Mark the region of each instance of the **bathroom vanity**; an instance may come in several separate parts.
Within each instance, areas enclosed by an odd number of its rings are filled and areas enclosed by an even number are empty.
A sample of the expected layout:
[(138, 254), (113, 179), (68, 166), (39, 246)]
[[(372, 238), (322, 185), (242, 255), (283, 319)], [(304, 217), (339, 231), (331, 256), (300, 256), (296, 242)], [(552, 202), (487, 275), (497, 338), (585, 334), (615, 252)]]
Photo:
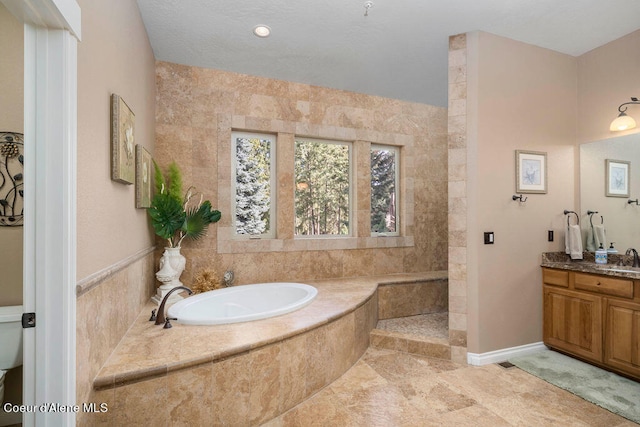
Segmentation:
[(611, 265), (599, 266), (592, 262), (575, 262), (549, 259), (543, 256), (542, 268), (543, 286), (543, 341), (547, 346), (609, 370), (640, 380), (640, 268)]

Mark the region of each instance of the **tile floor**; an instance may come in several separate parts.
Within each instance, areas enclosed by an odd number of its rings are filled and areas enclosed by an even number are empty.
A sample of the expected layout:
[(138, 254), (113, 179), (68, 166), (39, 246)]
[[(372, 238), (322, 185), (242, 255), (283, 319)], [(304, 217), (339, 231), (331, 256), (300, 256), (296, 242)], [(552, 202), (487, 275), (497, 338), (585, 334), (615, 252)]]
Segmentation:
[(541, 380), (515, 367), (506, 369), (495, 364), (477, 367), (459, 365), (449, 361), (418, 356), (395, 351), (369, 348), (362, 358), (340, 378), (311, 398), (264, 425), (270, 427), (309, 426), (367, 426), (414, 426), (418, 427), (437, 426), (604, 426), (609, 427), (632, 426), (636, 424)]

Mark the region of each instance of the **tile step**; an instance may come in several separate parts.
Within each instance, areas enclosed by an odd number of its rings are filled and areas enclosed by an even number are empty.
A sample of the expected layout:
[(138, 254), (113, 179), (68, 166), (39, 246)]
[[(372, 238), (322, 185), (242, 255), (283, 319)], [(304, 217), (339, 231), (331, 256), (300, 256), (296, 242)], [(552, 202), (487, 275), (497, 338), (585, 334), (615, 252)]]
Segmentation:
[(402, 333), (379, 329), (373, 329), (370, 333), (370, 345), (375, 348), (393, 350), (447, 360), (451, 360), (451, 349), (448, 340), (441, 338)]

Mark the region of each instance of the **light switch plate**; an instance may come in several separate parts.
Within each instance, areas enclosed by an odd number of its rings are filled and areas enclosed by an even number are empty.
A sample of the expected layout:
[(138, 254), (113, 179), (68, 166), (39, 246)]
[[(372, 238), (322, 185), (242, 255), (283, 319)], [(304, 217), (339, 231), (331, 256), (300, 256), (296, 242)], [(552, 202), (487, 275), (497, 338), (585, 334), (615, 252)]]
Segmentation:
[(494, 244), (494, 232), (484, 232), (484, 244)]

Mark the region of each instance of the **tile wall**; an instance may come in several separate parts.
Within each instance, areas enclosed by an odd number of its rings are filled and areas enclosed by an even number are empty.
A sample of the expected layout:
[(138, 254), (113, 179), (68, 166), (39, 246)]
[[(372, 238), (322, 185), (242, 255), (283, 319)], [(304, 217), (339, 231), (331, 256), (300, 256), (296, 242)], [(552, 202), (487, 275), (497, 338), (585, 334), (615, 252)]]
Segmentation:
[(149, 300), (155, 289), (154, 264), (153, 247), (138, 253), (116, 265), (95, 274), (80, 282), (77, 287), (76, 324), (76, 389), (77, 402), (87, 402), (93, 387), (93, 380), (108, 358), (139, 314), (141, 309)]
[(448, 234), (449, 310), (449, 339), (451, 347), (452, 360), (459, 363), (466, 363), (467, 357), (467, 227), (466, 219), (467, 213), (467, 139), (466, 135), (467, 127), (467, 63), (466, 34), (460, 34), (449, 38), (449, 98), (448, 121), (448, 213)]
[[(188, 285), (194, 275), (208, 267), (222, 273), (227, 269), (234, 269), (238, 284), (283, 280), (299, 281), (307, 279), (379, 275), (444, 270), (447, 265), (447, 114), (443, 108), (300, 84), (215, 70), (158, 62), (156, 67), (157, 83), (157, 118), (155, 159), (162, 167), (175, 160), (183, 171), (185, 185), (195, 184), (223, 215), (222, 220), (210, 228), (207, 238), (183, 245), (183, 253), (187, 258), (187, 266), (181, 280)], [(293, 142), (296, 135), (354, 142), (357, 174), (363, 178), (356, 186), (354, 237), (334, 239), (294, 239), (293, 231)], [(231, 159), (230, 136), (232, 130), (277, 133), (278, 161), (277, 238), (270, 240), (234, 241), (231, 225)], [(373, 238), (369, 236), (369, 196), (366, 175), (369, 143), (379, 143), (401, 146), (401, 204), (405, 211), (401, 219), (401, 237)]]

